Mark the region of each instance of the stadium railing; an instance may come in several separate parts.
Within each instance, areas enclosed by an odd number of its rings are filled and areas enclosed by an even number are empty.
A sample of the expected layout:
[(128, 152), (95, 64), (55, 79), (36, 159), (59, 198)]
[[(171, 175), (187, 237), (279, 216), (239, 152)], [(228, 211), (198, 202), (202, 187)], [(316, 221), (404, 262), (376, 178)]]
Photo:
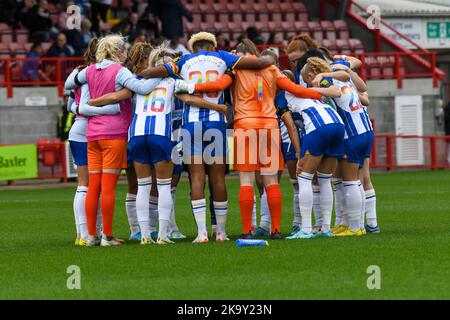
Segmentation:
[[(438, 88), (438, 79), (445, 79), (445, 73), (436, 66), (436, 59), (435, 55), (431, 57), (431, 61), (428, 59), (423, 59), (423, 54), (428, 54), (431, 52), (424, 48), (394, 28), (380, 17), (371, 13), (367, 8), (353, 0), (348, 0), (345, 12), (350, 19), (368, 32), (373, 34), (374, 38), (376, 52), (381, 52), (383, 43), (392, 48), (392, 49), (408, 56), (412, 64), (416, 64), (425, 69), (431, 69), (433, 74), (434, 86)], [(321, 18), (325, 17), (325, 9), (328, 4), (337, 8), (342, 4), (337, 0), (320, 0), (320, 6)], [(380, 30), (381, 25), (395, 34), (396, 36), (405, 41), (413, 48), (413, 50), (409, 49), (393, 38)], [(377, 25), (375, 28), (368, 28), (368, 17), (373, 18)], [(400, 81), (398, 85), (402, 85)]]
[[(413, 78), (432, 78), (434, 88), (438, 87), (439, 83), (440, 75), (436, 66), (436, 52), (418, 52), (414, 54), (414, 58), (410, 53), (404, 52), (368, 52), (364, 53), (358, 53), (354, 55), (363, 62), (363, 66), (360, 68), (359, 73), (363, 80), (388, 79), (397, 79), (397, 86), (399, 89), (403, 88), (403, 80)], [(422, 60), (421, 64), (416, 63), (417, 59)]]
[(374, 168), (381, 168), (389, 171), (393, 169), (450, 169), (450, 162), (448, 162), (448, 156), (450, 145), (450, 136), (428, 136), (406, 135), (382, 134), (375, 134), (374, 138), (374, 142), (370, 159), (370, 166)]
[(65, 58), (0, 58), (0, 87), (6, 87), (7, 91), (7, 98), (13, 98), (13, 87), (30, 86), (57, 86), (59, 96), (63, 96), (64, 92), (64, 84), (65, 80), (75, 67), (83, 63), (83, 58), (79, 57), (69, 57)]
[[(56, 86), (60, 97), (64, 95), (64, 84), (65, 80), (75, 67), (83, 63), (83, 58), (79, 57), (69, 57), (67, 58), (0, 58), (0, 87), (6, 87), (7, 91), (7, 98), (13, 98), (13, 87), (34, 86)], [(432, 78), (434, 86), (437, 87), (439, 83), (440, 75), (436, 66), (436, 52), (416, 52), (413, 58), (409, 53), (403, 52), (366, 52), (353, 54), (363, 62), (363, 66), (359, 71), (360, 76), (365, 80), (384, 79), (396, 79), (399, 88), (402, 88), (404, 79), (413, 78)], [(274, 47), (278, 49), (279, 53), (280, 67), (283, 69), (289, 69), (289, 61), (285, 51), (286, 46), (282, 45), (258, 45), (257, 47), (262, 51), (267, 48)], [(415, 63), (418, 59), (422, 60), (421, 64)], [(222, 49), (230, 50), (233, 48), (223, 48)]]

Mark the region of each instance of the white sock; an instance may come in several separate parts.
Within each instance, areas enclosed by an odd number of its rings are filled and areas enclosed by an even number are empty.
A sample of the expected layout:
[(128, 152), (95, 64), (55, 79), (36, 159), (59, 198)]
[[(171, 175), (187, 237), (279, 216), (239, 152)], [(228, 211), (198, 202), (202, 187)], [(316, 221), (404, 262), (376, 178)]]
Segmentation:
[(320, 202), (320, 186), (318, 185), (314, 185), (313, 183), (312, 187), (313, 195), (313, 209), (315, 224), (313, 225), (317, 226), (321, 226), (322, 224), (322, 218)]
[(344, 198), (344, 209), (346, 213), (348, 221), (348, 225), (351, 230), (355, 231), (359, 230), (360, 218), (361, 213), (362, 201), (359, 187), (360, 181), (359, 180), (355, 181), (343, 181), (345, 195)]
[(80, 235), (83, 239), (87, 239), (88, 237), (87, 216), (86, 218), (85, 204), (88, 187), (84, 186), (78, 186), (77, 189), (76, 205), (75, 204), (78, 224), (79, 233)]
[(131, 233), (134, 234), (138, 233), (140, 231), (136, 208), (136, 195), (134, 194), (127, 193), (126, 195), (125, 204), (126, 212), (130, 228)]
[(367, 224), (371, 227), (375, 227), (379, 224), (377, 224), (376, 203), (376, 196), (375, 191), (374, 189), (370, 189), (365, 191), (365, 204)]
[(150, 195), (149, 200), (149, 207), (150, 227), (150, 232), (158, 231), (157, 230), (158, 222), (159, 218), (158, 207), (158, 197)]
[(173, 204), (170, 217), (169, 225), (168, 229), (169, 233), (176, 231), (179, 231), (175, 218), (175, 199), (176, 187), (172, 187), (171, 190), (171, 195)]
[(363, 187), (361, 183), (360, 183), (359, 187), (360, 189), (361, 201), (361, 205), (360, 222), (360, 229), (364, 229), (365, 227), (365, 192)]
[(138, 178), (138, 190), (137, 194), (136, 201), (137, 216), (139, 225), (141, 232), (141, 236), (146, 238), (150, 238), (150, 224), (149, 205), (149, 201), (151, 186), (152, 176), (142, 178)]
[(322, 220), (321, 227), (321, 231), (330, 231), (332, 208), (333, 210), (333, 193), (331, 184), (331, 180), (332, 174), (325, 174), (318, 172), (317, 173), (320, 190), (320, 204)]
[(254, 196), (254, 202), (252, 216), (252, 227), (256, 227), (257, 223), (256, 208), (257, 210), (256, 205), (256, 196)]
[(342, 183), (342, 179), (334, 178), (333, 177), (334, 195), (334, 201), (335, 217), (335, 221), (334, 226), (345, 225), (344, 216), (343, 206), (344, 202), (344, 187)]
[(228, 206), (228, 202), (226, 201), (221, 202), (213, 201), (214, 210), (216, 215), (216, 220), (218, 232), (222, 233), (224, 236), (226, 233), (226, 225)]
[(78, 202), (77, 199), (79, 195), (78, 190), (79, 187), (78, 187), (74, 196), (73, 207), (74, 217), (76, 229), (76, 234), (78, 239), (80, 237), (80, 233), (78, 217), (77, 210), (78, 210), (77, 206)]
[(270, 212), (267, 199), (267, 194), (264, 189), (264, 192), (261, 197), (260, 202), (260, 214), (261, 218), (260, 223), (260, 227), (266, 230), (270, 231), (271, 229), (271, 219)]
[(295, 179), (290, 179), (293, 189), (293, 208), (294, 216), (293, 225), (296, 226), (301, 226), (301, 219), (299, 203), (299, 185), (297, 180)]
[(161, 179), (157, 178), (158, 199), (158, 203), (159, 225), (159, 232), (158, 236), (163, 239), (167, 238), (167, 232), (170, 218), (173, 207), (173, 204), (171, 192), (171, 182), (172, 178)]
[(313, 200), (312, 181), (314, 175), (304, 172), (298, 176), (299, 188), (299, 204), (302, 222), (302, 231), (308, 233), (312, 232), (312, 225), (311, 216), (313, 204)]
[(193, 214), (194, 215), (197, 226), (198, 231), (198, 235), (202, 235), (206, 233), (207, 233), (206, 226), (206, 199), (200, 199), (198, 200), (192, 200), (191, 202)]

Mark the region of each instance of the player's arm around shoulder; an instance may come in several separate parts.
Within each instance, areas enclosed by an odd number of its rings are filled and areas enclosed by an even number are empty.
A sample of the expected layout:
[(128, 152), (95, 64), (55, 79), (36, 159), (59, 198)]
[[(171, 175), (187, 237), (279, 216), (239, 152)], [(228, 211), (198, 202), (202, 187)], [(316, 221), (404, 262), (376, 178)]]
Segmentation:
[(240, 69), (259, 70), (264, 69), (269, 67), (273, 65), (275, 65), (276, 61), (270, 56), (262, 56), (260, 57), (243, 57), (239, 59), (235, 66), (235, 69)]

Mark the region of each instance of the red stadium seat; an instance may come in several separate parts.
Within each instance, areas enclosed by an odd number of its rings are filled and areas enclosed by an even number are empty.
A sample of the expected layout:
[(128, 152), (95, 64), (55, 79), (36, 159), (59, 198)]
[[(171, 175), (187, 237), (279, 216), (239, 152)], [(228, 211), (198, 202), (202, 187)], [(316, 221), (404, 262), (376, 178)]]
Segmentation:
[(281, 11), (277, 12), (273, 12), (271, 13), (271, 17), (272, 21), (281, 21), (283, 19), (283, 15)]
[(371, 56), (365, 58), (367, 73), (372, 77), (378, 78), (376, 77), (381, 77), (381, 70), (380, 65), (376, 58)]
[(200, 7), (202, 10), (207, 9), (209, 9), (213, 7), (216, 2), (217, 1), (211, 0), (200, 0)]
[(267, 23), (271, 20), (270, 16), (270, 12), (267, 10), (263, 10), (265, 11), (260, 11), (258, 14), (258, 21), (260, 22)]
[(365, 48), (361, 41), (358, 39), (352, 38), (348, 40), (350, 41), (349, 42), (350, 46), (353, 53), (363, 53), (365, 52)]
[[(7, 58), (11, 57), (11, 52), (8, 44), (6, 43), (1, 42), (0, 45), (0, 58)], [(2, 71), (1, 69), (0, 71)]]
[(343, 20), (335, 20), (334, 23), (335, 28), (338, 34), (338, 38), (343, 39), (349, 39), (350, 37), (350, 32), (347, 23)]
[(347, 55), (351, 55), (352, 53), (350, 45), (348, 40), (346, 39), (337, 39), (336, 41), (336, 45), (337, 45), (341, 54)]
[(255, 12), (246, 12), (245, 15), (245, 22), (251, 23), (251, 24), (255, 23), (257, 19), (256, 18), (257, 16)]
[(287, 32), (294, 31), (295, 33), (296, 29), (295, 24), (290, 22), (284, 21), (286, 22), (281, 22), (281, 29), (282, 27), (283, 31)]
[(332, 22), (327, 20), (325, 20), (320, 22), (321, 27), (325, 35), (326, 40), (327, 39), (334, 40), (336, 39), (336, 32), (334, 26)]
[(232, 12), (231, 15), (231, 21), (238, 23), (242, 23), (244, 21), (244, 17), (245, 18), (243, 13), (241, 12)]
[(2, 31), (4, 32), (0, 32), (0, 42), (5, 43), (10, 43), (14, 41), (14, 36), (12, 31)]
[(210, 23), (212, 24), (216, 22), (216, 16), (214, 12), (209, 12), (204, 14), (205, 22)]
[(270, 21), (267, 25), (270, 31), (273, 32), (278, 31), (282, 31), (283, 33), (283, 29), (282, 26), (281, 21)]
[(274, 13), (272, 12), (281, 12), (281, 10), (280, 3), (276, 1), (271, 1), (273, 2), (267, 2), (267, 8), (270, 12)]
[(10, 50), (17, 58), (18, 53), (19, 54), (25, 54), (25, 56), (27, 52), (26, 43), (13, 42), (9, 44)]
[(298, 34), (302, 33), (306, 33), (306, 34), (310, 35), (310, 31), (307, 22), (299, 21), (294, 22), (295, 28)]
[(236, 6), (236, 9), (234, 10), (240, 10), (244, 12), (258, 12), (262, 9), (264, 9), (264, 7), (259, 4), (256, 3), (251, 1), (247, 1), (243, 2), (243, 1), (238, 4), (234, 3), (232, 4)]
[(199, 25), (202, 21), (202, 15), (199, 11), (198, 13), (194, 13), (192, 14), (193, 18), (193, 23)]
[(308, 27), (313, 37), (316, 41), (322, 41), (324, 37), (323, 36), (323, 32), (320, 23), (316, 21), (309, 21), (308, 23)]
[(230, 35), (230, 39), (236, 39), (245, 32), (244, 31), (242, 24), (242, 23), (231, 21), (229, 22), (228, 23), (228, 32)]
[(391, 56), (387, 57), (385, 56), (381, 56), (377, 59), (381, 69), (381, 71), (383, 78), (390, 79), (394, 77), (395, 63), (395, 58)]
[(297, 20), (296, 13), (293, 11), (287, 11), (289, 12), (284, 12), (284, 21), (286, 22), (293, 23)]
[(291, 11), (293, 10), (293, 6), (291, 2), (281, 2), (279, 5), (280, 10), (283, 12)]
[(25, 43), (23, 42), (28, 42), (29, 38), (29, 31), (26, 29), (18, 29), (20, 30), (16, 30), (16, 37), (15, 41)]
[(5, 23), (0, 23), (0, 33), (4, 31), (12, 31), (12, 29)]
[(328, 49), (333, 55), (338, 53), (338, 47), (335, 40), (327, 39), (323, 39), (322, 44), (322, 46)]

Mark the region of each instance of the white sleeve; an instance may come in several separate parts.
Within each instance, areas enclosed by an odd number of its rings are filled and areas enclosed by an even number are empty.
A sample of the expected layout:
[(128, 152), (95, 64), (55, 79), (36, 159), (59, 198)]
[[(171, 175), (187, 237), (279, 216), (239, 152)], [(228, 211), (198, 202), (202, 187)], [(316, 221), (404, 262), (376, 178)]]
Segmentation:
[(82, 90), (80, 101), (79, 110), (79, 114), (86, 116), (107, 115), (111, 115), (116, 114), (120, 112), (120, 105), (116, 104), (106, 105), (101, 107), (91, 106), (88, 103), (90, 96), (89, 88), (87, 84), (83, 84), (81, 92)]
[(122, 87), (125, 87), (134, 92), (141, 95), (146, 95), (152, 92), (157, 85), (158, 85), (162, 78), (146, 79), (137, 79), (135, 75), (134, 75), (126, 68), (122, 68), (117, 75), (116, 80)]
[(77, 69), (74, 69), (65, 82), (65, 89), (68, 90), (72, 90), (76, 88), (76, 87), (80, 87), (83, 84), (87, 83), (86, 74), (86, 68), (80, 72), (79, 73)]

